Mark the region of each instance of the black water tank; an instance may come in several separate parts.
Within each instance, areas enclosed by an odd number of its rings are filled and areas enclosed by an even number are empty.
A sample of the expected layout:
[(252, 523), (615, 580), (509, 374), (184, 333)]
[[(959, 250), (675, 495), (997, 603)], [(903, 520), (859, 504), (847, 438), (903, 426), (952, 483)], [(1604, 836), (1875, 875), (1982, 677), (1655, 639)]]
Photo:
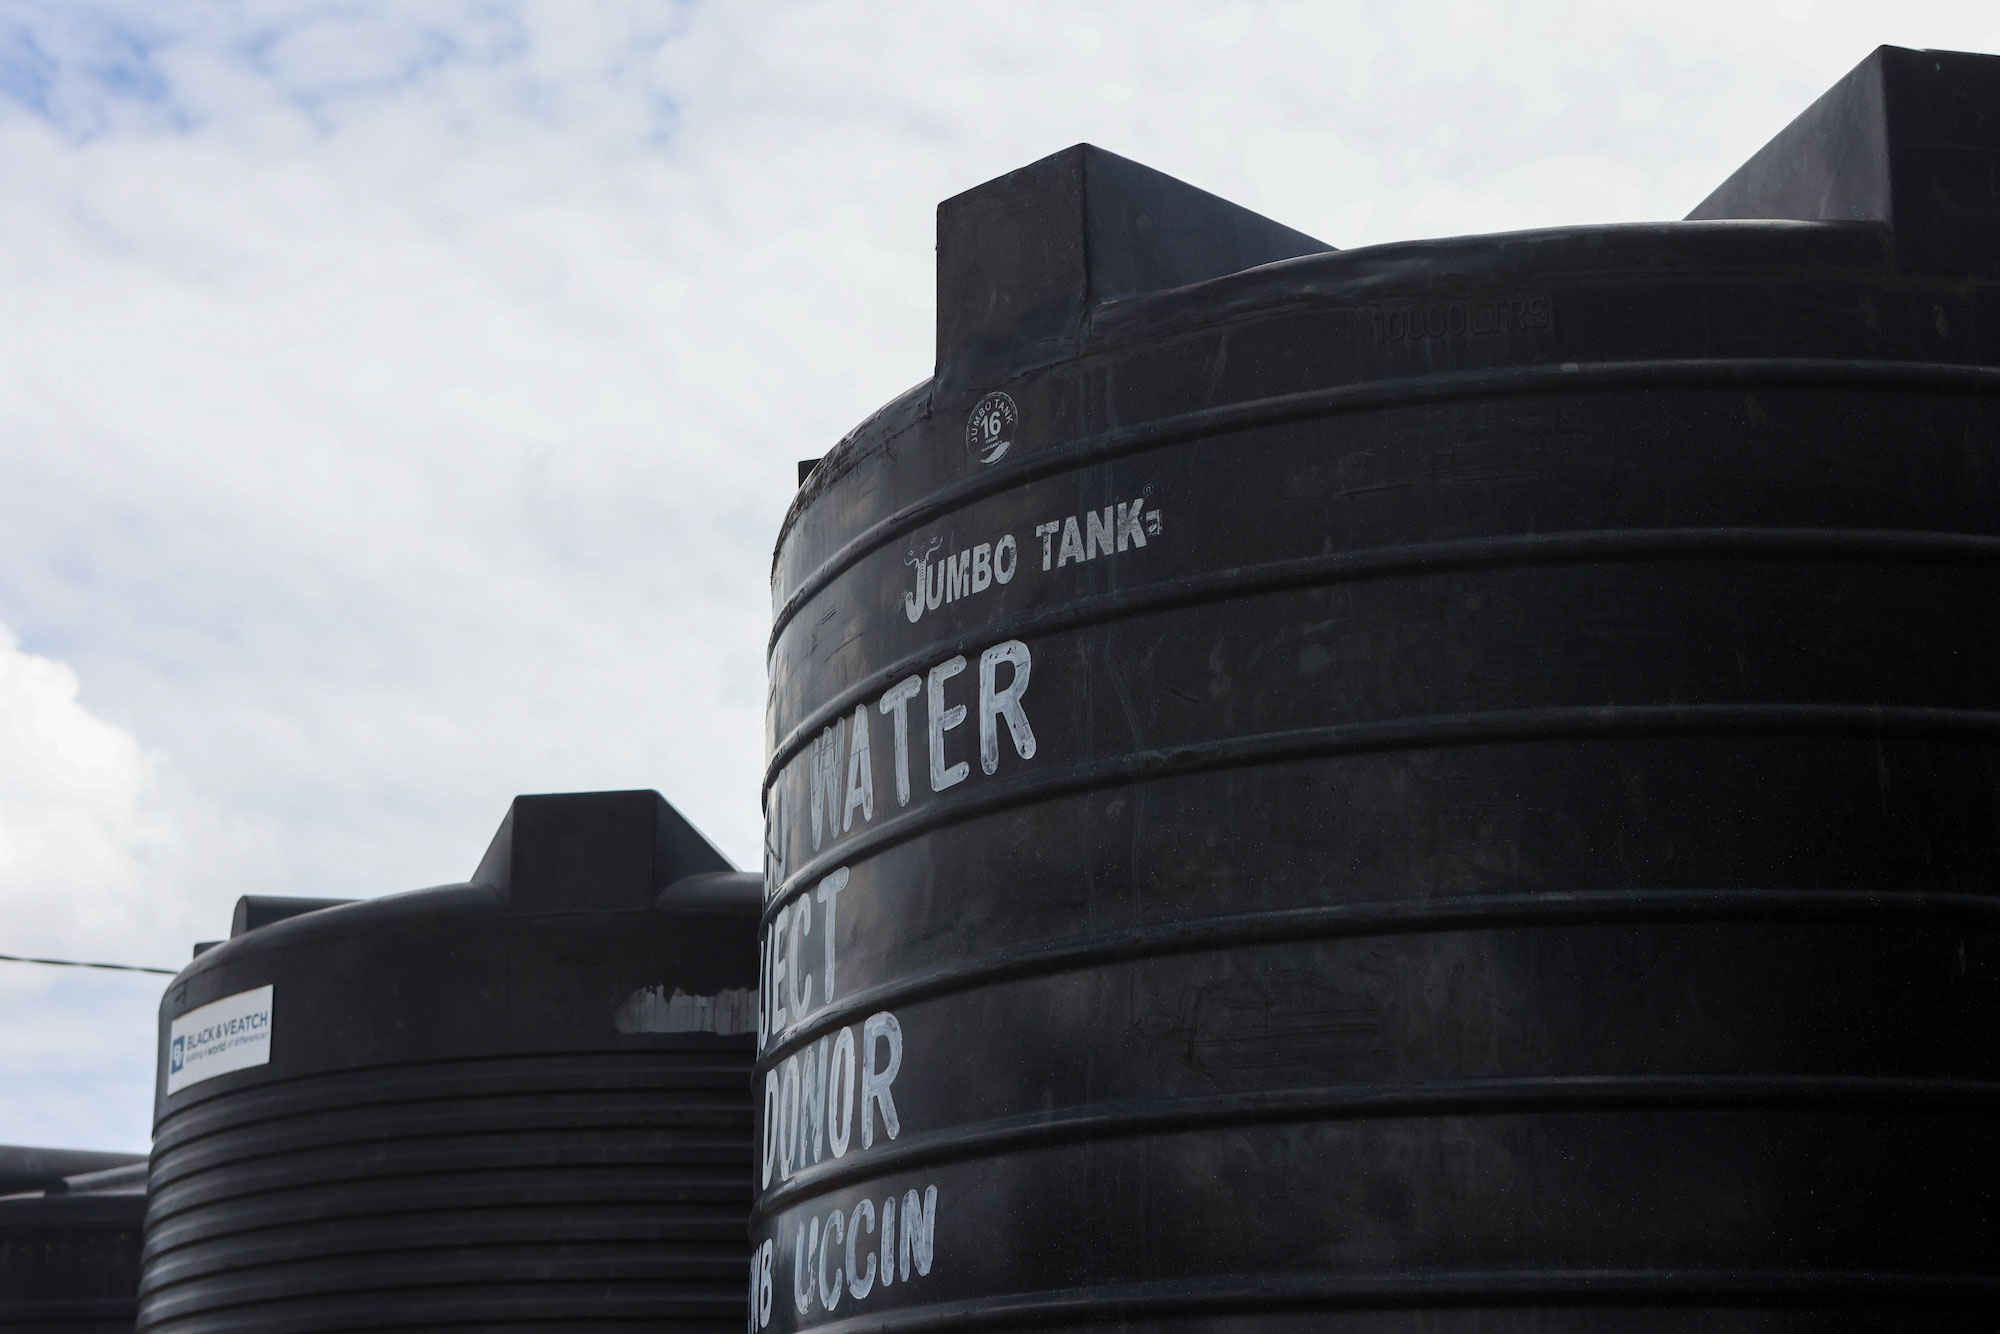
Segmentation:
[(247, 931), (200, 955), (171, 985), (161, 1011), (161, 1058), (139, 1328), (146, 1331), (263, 1334), (342, 1330), (738, 1328), (741, 1318), (740, 1252), (748, 1213), (757, 877), (739, 874), (654, 792), (518, 797), (471, 882), (286, 915), (282, 901), (246, 900), (236, 915)]
[(144, 1156), (0, 1146), (0, 1330), (10, 1334), (129, 1334), (133, 1331), (145, 1204), (146, 1166)]
[(749, 1278), (754, 1328), (1465, 1330), (1932, 1328), (1993, 1320), (2000, 1296), (2000, 316), (2000, 60), (1881, 49), (1685, 221), (1394, 244), (1342, 253), (1095, 148), (1069, 149), (939, 208), (938, 370), (821, 460), (786, 521), (774, 568), (760, 1182)]

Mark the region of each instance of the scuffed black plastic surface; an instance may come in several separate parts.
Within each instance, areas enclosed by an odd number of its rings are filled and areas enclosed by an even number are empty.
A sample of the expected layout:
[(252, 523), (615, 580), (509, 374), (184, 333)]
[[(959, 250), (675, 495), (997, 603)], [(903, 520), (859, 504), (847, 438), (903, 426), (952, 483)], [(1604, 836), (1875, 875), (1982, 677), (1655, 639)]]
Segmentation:
[[(729, 874), (728, 863), (654, 792), (518, 797), (471, 882), (290, 914), (271, 901), (245, 908), (267, 923), (206, 952), (175, 979), (160, 1010), (162, 1052), (139, 1329), (177, 1334), (289, 1334), (341, 1330), (737, 1329), (741, 1322), (740, 1248), (749, 1204), (751, 1005), (758, 878)], [(270, 1062), (167, 1091), (169, 1036), (176, 1015), (270, 984)]]
[[(1574, 229), (1246, 259), (1222, 246), (1160, 262), (1160, 273), (1226, 275), (1160, 292), (1093, 289), (1114, 196), (1074, 223), (1075, 149), (941, 208), (938, 371), (824, 458), (790, 515), (774, 560), (758, 1197), (747, 1278), (752, 1329), (1527, 1332), (1985, 1329), (2000, 1301), (2000, 421), (1999, 213), (1979, 191), (2000, 177), (2000, 61), (1886, 50), (1703, 209), (1760, 218)], [(986, 215), (1040, 220), (1040, 250), (976, 225)]]

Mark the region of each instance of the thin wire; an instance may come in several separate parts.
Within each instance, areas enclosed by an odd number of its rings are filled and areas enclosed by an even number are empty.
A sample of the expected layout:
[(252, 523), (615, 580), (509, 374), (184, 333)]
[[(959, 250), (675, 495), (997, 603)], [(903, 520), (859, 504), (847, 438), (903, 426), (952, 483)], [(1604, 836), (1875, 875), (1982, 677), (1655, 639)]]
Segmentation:
[(143, 973), (170, 976), (176, 975), (176, 970), (114, 963), (78, 961), (0, 954), (0, 961), (50, 966), (70, 967)]

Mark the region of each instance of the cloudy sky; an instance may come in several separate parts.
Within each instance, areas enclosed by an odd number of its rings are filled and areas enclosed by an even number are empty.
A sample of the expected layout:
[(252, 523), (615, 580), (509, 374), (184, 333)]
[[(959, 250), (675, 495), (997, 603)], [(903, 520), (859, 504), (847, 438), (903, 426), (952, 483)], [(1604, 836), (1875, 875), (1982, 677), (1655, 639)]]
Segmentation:
[[(1646, 3), (828, 3), (440, 0), (0, 0), (0, 951), (178, 966), (245, 892), (362, 896), (464, 878), (516, 791), (658, 787), (742, 865), (756, 865), (768, 556), (801, 460), (931, 369), (933, 206), (943, 197), (1080, 140), (1135, 157), (1344, 247), (1422, 236), (1678, 216), (1877, 43), (2000, 51), (2000, 7), (1969, 4)], [(0, 964), (0, 1141), (141, 1149), (147, 1141), (156, 978)]]

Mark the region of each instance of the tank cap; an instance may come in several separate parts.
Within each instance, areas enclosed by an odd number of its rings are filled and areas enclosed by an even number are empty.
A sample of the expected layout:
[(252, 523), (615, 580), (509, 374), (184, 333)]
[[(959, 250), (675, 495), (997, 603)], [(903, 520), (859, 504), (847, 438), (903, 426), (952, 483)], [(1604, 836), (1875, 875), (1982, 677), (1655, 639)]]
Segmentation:
[[(233, 915), (230, 935), (231, 939), (273, 923), (325, 908), (343, 905), (355, 901), (348, 899), (271, 896), (244, 896), (238, 899)], [(197, 946), (197, 955), (203, 951)]]
[(1831, 88), (1745, 163), (1688, 215), (1690, 220), (1779, 219), (1810, 221), (1872, 221), (1890, 226), (1896, 262), (1908, 271), (1980, 277), (2000, 273), (2000, 57), (1882, 46)]
[(1085, 314), (1094, 304), (1202, 281), (1275, 261), (1333, 249), (1323, 242), (1143, 165), (1082, 143), (943, 201), (937, 212), (937, 382), (945, 397), (990, 387), (1030, 367), (1071, 354), (1080, 336)]
[(693, 875), (734, 871), (730, 862), (655, 791), (635, 791), (517, 796), (471, 880), (500, 890), (516, 914), (649, 909), (664, 887)]

